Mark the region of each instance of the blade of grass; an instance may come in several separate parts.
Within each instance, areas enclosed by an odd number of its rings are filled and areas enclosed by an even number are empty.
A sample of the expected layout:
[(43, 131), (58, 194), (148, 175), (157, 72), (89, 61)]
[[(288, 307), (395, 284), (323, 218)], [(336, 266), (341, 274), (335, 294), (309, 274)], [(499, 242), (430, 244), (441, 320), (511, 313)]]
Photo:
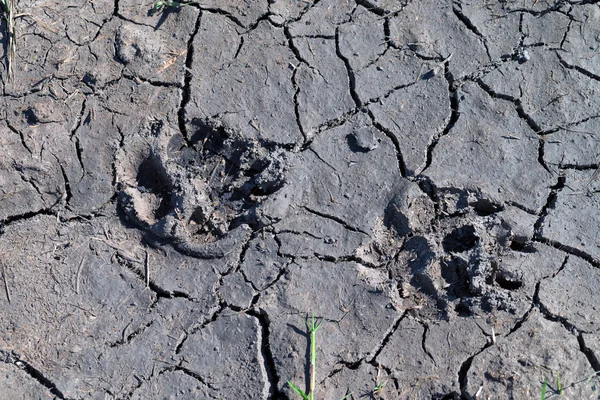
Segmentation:
[(384, 381), (376, 385), (372, 392), (374, 394), (375, 394), (379, 395), (383, 389), (384, 389), (387, 382), (388, 381)]
[(547, 378), (545, 378), (542, 386), (541, 393), (541, 400), (546, 400), (546, 395), (548, 382)]
[(316, 352), (317, 348), (316, 339), (316, 333), (322, 324), (323, 322), (323, 318), (315, 325), (315, 321), (314, 313), (312, 313), (311, 321), (311, 325), (308, 324), (308, 321), (304, 321), (310, 333), (311, 351), (310, 379), (309, 392), (308, 394), (309, 400), (314, 400), (314, 394), (316, 375)]
[(591, 388), (593, 392), (596, 392), (597, 387), (596, 386), (599, 380), (598, 378), (600, 377), (600, 371), (598, 371), (593, 374), (586, 380), (586, 384), (590, 385), (591, 383)]
[[(286, 381), (295, 393), (302, 397), (303, 400), (314, 400), (315, 393), (316, 371), (316, 354), (317, 350), (316, 333), (324, 321), (324, 318), (315, 318), (314, 313), (311, 313), (310, 324), (308, 316), (306, 317), (305, 322), (309, 335), (310, 345), (310, 358), (309, 381), (309, 390), (307, 394), (301, 390), (290, 381)], [(353, 393), (349, 393), (340, 400), (348, 399)]]
[(287, 383), (297, 394), (301, 396), (303, 400), (309, 400), (309, 397), (301, 390), (297, 387), (290, 381), (287, 382)]
[(316, 375), (316, 352), (317, 348), (316, 341), (316, 333), (324, 321), (322, 317), (320, 321), (314, 317), (314, 313), (312, 313), (310, 324), (307, 316), (305, 322), (309, 335), (310, 347), (309, 388), (308, 394), (305, 393), (298, 388), (290, 381), (287, 382), (293, 390), (305, 400), (314, 400), (314, 396)]

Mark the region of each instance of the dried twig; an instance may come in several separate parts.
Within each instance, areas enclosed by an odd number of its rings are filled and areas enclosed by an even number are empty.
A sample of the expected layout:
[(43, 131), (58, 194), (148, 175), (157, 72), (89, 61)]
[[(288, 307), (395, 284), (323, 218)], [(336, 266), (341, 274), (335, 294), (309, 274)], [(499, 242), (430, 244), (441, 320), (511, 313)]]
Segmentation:
[(76, 275), (76, 294), (80, 295), (80, 278), (83, 266), (85, 261), (85, 257), (83, 257), (78, 268)]

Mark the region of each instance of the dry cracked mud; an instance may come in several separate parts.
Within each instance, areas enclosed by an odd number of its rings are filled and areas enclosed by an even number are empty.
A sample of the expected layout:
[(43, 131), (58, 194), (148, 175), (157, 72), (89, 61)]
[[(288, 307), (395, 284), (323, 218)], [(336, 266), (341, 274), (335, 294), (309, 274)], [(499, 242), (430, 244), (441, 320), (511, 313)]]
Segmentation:
[(304, 318), (312, 313), (325, 321), (317, 333), (316, 399), (539, 399), (545, 379), (550, 398), (599, 399), (600, 343), (600, 1), (582, 0), (202, 0), (186, 6), (157, 9), (147, 0), (62, 1), (14, 0), (15, 57), (11, 57), (8, 20), (0, 22), (0, 111), (0, 399), (296, 399), (288, 380), (308, 390), (310, 345)]

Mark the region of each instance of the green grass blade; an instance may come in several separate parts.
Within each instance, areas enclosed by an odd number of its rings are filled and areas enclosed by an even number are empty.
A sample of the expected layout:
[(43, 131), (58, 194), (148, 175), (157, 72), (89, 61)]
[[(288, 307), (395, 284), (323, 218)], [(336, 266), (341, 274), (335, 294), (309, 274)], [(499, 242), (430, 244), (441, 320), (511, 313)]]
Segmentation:
[(546, 377), (545, 379), (542, 386), (541, 393), (541, 400), (546, 400), (546, 395), (548, 382)]
[[(316, 376), (316, 354), (317, 350), (316, 339), (316, 333), (324, 321), (324, 318), (315, 318), (314, 314), (313, 312), (310, 318), (307, 316), (305, 320), (305, 324), (308, 331), (308, 335), (310, 350), (309, 379), (309, 384), (308, 393), (304, 392), (294, 385), (291, 381), (287, 381), (288, 385), (292, 388), (295, 393), (302, 397), (303, 400), (315, 400)], [(350, 395), (347, 395), (343, 400), (347, 398)]]
[(586, 383), (588, 385), (590, 385), (591, 391), (595, 393), (598, 388), (597, 385), (599, 381), (600, 373), (600, 371), (596, 372), (587, 378)]
[(309, 325), (308, 321), (304, 321), (309, 331), (310, 337), (310, 374), (309, 385), (308, 400), (314, 400), (314, 396), (316, 381), (316, 355), (317, 351), (316, 336), (317, 331), (323, 323), (324, 319), (322, 317), (317, 323), (313, 313), (312, 312), (311, 320), (311, 324)]
[(563, 389), (560, 379), (560, 375), (558, 373), (557, 375), (557, 390), (559, 395), (562, 395)]
[(297, 387), (290, 381), (287, 382), (287, 383), (297, 394), (301, 396), (303, 400), (309, 400), (309, 397), (301, 390)]

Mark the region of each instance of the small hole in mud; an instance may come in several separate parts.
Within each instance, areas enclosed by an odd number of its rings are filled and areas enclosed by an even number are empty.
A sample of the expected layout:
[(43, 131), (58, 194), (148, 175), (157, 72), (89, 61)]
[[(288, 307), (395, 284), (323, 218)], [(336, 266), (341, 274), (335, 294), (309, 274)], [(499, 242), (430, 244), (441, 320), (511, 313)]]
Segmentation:
[(515, 251), (522, 252), (526, 249), (526, 245), (525, 243), (521, 243), (513, 240), (510, 244), (510, 248)]
[(455, 311), (459, 317), (468, 317), (472, 315), (472, 312), (469, 305), (467, 303), (460, 301), (462, 302), (458, 303), (455, 307)]
[(92, 75), (88, 73), (87, 73), (83, 76), (82, 80), (84, 83), (90, 86), (95, 86), (97, 81), (97, 79)]
[(469, 293), (469, 277), (466, 271), (466, 261), (456, 257), (452, 257), (441, 261), (441, 273), (442, 277), (448, 286), (446, 289), (446, 294), (451, 301), (462, 297)]
[(524, 367), (532, 367), (533, 365), (533, 364), (530, 360), (522, 359), (518, 359), (517, 362)]
[(169, 194), (170, 188), (166, 174), (155, 158), (150, 156), (141, 163), (138, 169), (138, 173), (136, 177), (138, 188), (141, 192), (149, 192), (157, 196), (159, 200), (159, 204), (154, 211), (155, 218), (159, 219), (167, 215), (170, 209)]
[(155, 120), (150, 123), (150, 130), (152, 135), (157, 136), (162, 132), (164, 126), (164, 122), (161, 120)]
[(190, 223), (193, 223), (197, 225), (204, 225), (206, 221), (206, 218), (201, 208), (197, 208), (192, 214), (190, 218)]
[(256, 186), (251, 189), (251, 195), (260, 197), (261, 196), (265, 196), (274, 192), (268, 189), (268, 187), (258, 186)]
[(201, 148), (210, 150), (214, 152), (220, 152), (224, 148), (224, 143), (228, 136), (224, 128), (220, 127), (215, 128), (200, 119), (195, 118), (190, 122), (196, 129), (190, 140), (190, 145), (197, 145)]
[(502, 274), (497, 274), (495, 281), (502, 288), (508, 290), (516, 290), (522, 287), (523, 285), (522, 281), (514, 280), (510, 279)]
[(474, 227), (469, 225), (467, 225), (455, 229), (443, 239), (442, 244), (443, 248), (445, 252), (463, 252), (468, 250), (474, 247), (478, 240)]
[(23, 111), (23, 114), (25, 118), (27, 123), (30, 125), (37, 125), (39, 122), (39, 120), (35, 113), (33, 109), (29, 108), (27, 110)]
[(361, 364), (361, 361), (356, 361), (358, 362), (353, 362), (345, 363), (345, 367), (350, 370), (358, 370)]
[(494, 203), (487, 199), (478, 199), (472, 206), (477, 215), (482, 216), (488, 216), (499, 212), (505, 209), (501, 205)]
[(260, 159), (252, 162), (252, 163), (249, 167), (249, 169), (244, 172), (244, 175), (248, 177), (253, 176), (265, 170), (269, 165), (269, 160)]
[(256, 182), (254, 186), (251, 191), (251, 194), (255, 196), (265, 196), (273, 194), (279, 190), (283, 187), (284, 181), (275, 181), (271, 182), (264, 182), (257, 184)]
[(233, 189), (229, 193), (225, 193), (221, 195), (221, 199), (229, 203), (230, 208), (238, 210), (247, 209), (256, 203), (249, 198), (250, 192), (249, 185), (245, 185), (240, 188)]
[(161, 193), (167, 189), (168, 183), (166, 176), (160, 171), (163, 168), (160, 168), (156, 160), (152, 157), (148, 157), (140, 164), (136, 178), (139, 187), (142, 187), (155, 194)]
[(531, 254), (536, 253), (537, 253), (537, 249), (536, 248), (533, 244), (532, 242), (526, 242), (512, 241), (510, 245), (510, 248), (514, 251)]
[(401, 237), (405, 236), (411, 233), (410, 224), (408, 219), (400, 210), (400, 209), (394, 200), (388, 204), (388, 205), (384, 211), (383, 223), (386, 228), (392, 229)]

